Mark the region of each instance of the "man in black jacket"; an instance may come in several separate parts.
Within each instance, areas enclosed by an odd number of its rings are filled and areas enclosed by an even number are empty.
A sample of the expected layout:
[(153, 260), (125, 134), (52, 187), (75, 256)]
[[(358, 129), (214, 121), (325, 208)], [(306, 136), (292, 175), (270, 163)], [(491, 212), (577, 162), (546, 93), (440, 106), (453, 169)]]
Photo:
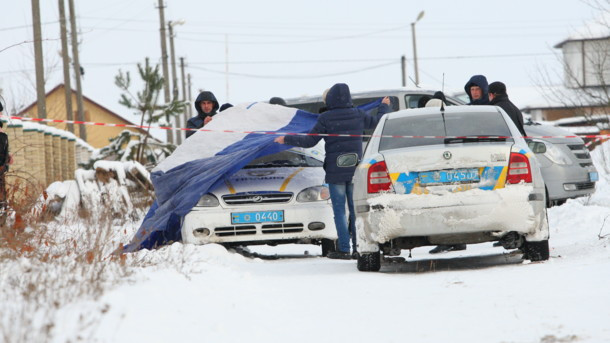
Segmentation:
[(509, 99), (506, 91), (506, 87), (504, 83), (497, 81), (490, 84), (488, 92), (489, 92), (490, 105), (494, 105), (500, 107), (507, 113), (514, 123), (523, 137), (527, 136), (527, 135), (524, 129), (524, 125), (523, 116), (521, 112)]
[[(204, 91), (199, 94), (194, 103), (194, 105), (198, 113), (197, 116), (190, 118), (187, 122), (187, 128), (195, 129), (199, 129), (208, 123), (217, 112), (219, 108), (219, 104), (216, 98), (212, 92)], [(188, 138), (197, 131), (187, 131), (185, 136)]]
[[(9, 143), (7, 134), (2, 131), (3, 123), (4, 122), (0, 121), (0, 210), (5, 209), (7, 204), (6, 194), (6, 190), (5, 177), (8, 171), (9, 165), (13, 163), (12, 156), (9, 152)], [(3, 109), (0, 103), (0, 115)]]
[[(362, 110), (353, 107), (350, 90), (346, 84), (340, 83), (331, 87), (323, 98), (328, 110), (320, 115), (315, 125), (308, 133), (315, 134), (346, 134), (355, 135), (351, 137), (325, 137), (315, 135), (301, 136), (281, 136), (276, 138), (275, 142), (304, 148), (313, 147), (324, 137), (325, 142), (325, 158), (323, 166), (326, 174), (325, 180), (329, 185), (330, 194), (338, 240), (338, 251), (329, 253), (327, 257), (338, 259), (350, 259), (350, 231), (352, 234), (353, 252), (355, 256), (355, 213), (353, 199), (353, 186), (352, 179), (358, 162), (362, 156), (362, 135), (365, 129), (374, 128), (383, 114), (390, 112), (390, 97), (384, 97), (378, 109), (377, 117), (369, 114)], [(345, 206), (347, 201), (349, 212), (349, 221), (346, 215)], [(341, 161), (348, 161), (350, 154), (354, 163), (348, 164)]]

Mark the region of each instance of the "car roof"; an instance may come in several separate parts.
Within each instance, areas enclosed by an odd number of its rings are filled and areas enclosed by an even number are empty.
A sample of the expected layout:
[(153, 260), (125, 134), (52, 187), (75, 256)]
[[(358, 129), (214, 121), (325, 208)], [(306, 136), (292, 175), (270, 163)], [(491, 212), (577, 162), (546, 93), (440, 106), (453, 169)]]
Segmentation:
[[(495, 106), (482, 105), (478, 106), (473, 106), (463, 105), (461, 106), (445, 106), (443, 111), (445, 114), (466, 113), (500, 113), (499, 109)], [(392, 119), (406, 117), (416, 115), (420, 115), (437, 114), (441, 113), (441, 107), (423, 107), (425, 108), (407, 109), (403, 110), (386, 114), (385, 117), (388, 119)]]
[[(406, 93), (411, 94), (416, 94), (429, 95), (431, 96), (437, 91), (433, 90), (418, 89), (396, 88), (392, 88), (388, 89), (384, 89), (367, 91), (351, 92), (352, 99), (356, 99), (370, 97), (395, 96)], [(314, 96), (306, 96), (295, 98), (286, 99), (287, 104), (297, 104), (313, 102), (318, 102), (322, 101), (322, 95), (316, 95)], [(446, 97), (454, 99), (451, 95)]]

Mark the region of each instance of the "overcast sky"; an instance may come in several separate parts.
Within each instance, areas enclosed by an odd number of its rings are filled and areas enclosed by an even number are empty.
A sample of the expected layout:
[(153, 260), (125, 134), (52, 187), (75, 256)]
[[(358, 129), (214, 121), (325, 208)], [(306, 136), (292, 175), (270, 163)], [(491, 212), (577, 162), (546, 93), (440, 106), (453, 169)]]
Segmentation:
[[(420, 83), (423, 88), (442, 89), (443, 73), (447, 92), (460, 89), (473, 74), (485, 74), (490, 82), (498, 80), (505, 82), (509, 88), (534, 85), (541, 65), (560, 67), (554, 54), (559, 52), (554, 46), (597, 14), (584, 2), (575, 0), (451, 1), (367, 1), (353, 0), (323, 1), (206, 1), (166, 0), (165, 20), (186, 20), (185, 25), (175, 26), (175, 54), (186, 59), (188, 73), (192, 74), (192, 98), (202, 89), (213, 91), (220, 102), (236, 103), (267, 100), (274, 95), (286, 98), (319, 94), (334, 83), (345, 82), (354, 91), (401, 87), (400, 56), (405, 55), (408, 61), (408, 77), (414, 80), (411, 24), (421, 10), (426, 14), (416, 25)], [(159, 13), (156, 0), (76, 1), (80, 41), (81, 63), (85, 70), (83, 89), (84, 95), (133, 121), (139, 120), (117, 102), (121, 93), (113, 83), (119, 69), (132, 72), (132, 79), (137, 80), (136, 64), (148, 57), (155, 63), (160, 63)], [(31, 43), (8, 47), (33, 38), (31, 1), (0, 0), (4, 14), (0, 24), (0, 84), (9, 109), (35, 101), (33, 48)], [(45, 62), (45, 68), (49, 69), (46, 82), (47, 92), (62, 81), (57, 0), (41, 0)], [(415, 87), (410, 79), (407, 87)]]

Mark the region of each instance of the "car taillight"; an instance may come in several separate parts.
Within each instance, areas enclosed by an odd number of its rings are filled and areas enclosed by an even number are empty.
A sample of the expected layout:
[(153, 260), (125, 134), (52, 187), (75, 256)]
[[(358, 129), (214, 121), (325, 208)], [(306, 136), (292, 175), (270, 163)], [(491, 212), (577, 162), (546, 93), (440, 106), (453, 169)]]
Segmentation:
[(392, 188), (392, 184), (387, 168), (385, 161), (380, 161), (370, 166), (368, 170), (367, 182), (368, 188), (367, 186), (368, 193), (378, 193), (384, 191), (390, 191)]
[(526, 183), (532, 183), (532, 175), (529, 160), (525, 155), (518, 153), (511, 152), (510, 157), (506, 182), (512, 184), (520, 183), (522, 181)]

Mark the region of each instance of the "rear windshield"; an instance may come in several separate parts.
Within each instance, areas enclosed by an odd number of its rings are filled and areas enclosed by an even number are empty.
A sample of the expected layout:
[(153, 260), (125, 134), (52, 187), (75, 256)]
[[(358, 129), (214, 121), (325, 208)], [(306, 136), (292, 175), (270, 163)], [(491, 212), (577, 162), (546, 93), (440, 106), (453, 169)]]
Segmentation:
[[(443, 118), (441, 114), (427, 115), (416, 115), (392, 119), (386, 121), (381, 135), (416, 136), (439, 136), (443, 138), (403, 138), (381, 137), (379, 151), (409, 147), (440, 144), (463, 143), (477, 143), (472, 141), (461, 141), (457, 140), (449, 141), (445, 139), (445, 136), (512, 136), (508, 127), (501, 114), (497, 113), (488, 112), (486, 113), (457, 113), (445, 114), (445, 126), (443, 123)], [(511, 138), (502, 141), (513, 141)]]
[[(426, 97), (426, 101), (422, 101), (424, 106), (427, 100), (431, 99), (432, 95), (426, 94), (406, 94), (405, 97), (405, 103), (407, 108), (418, 108), (420, 104), (419, 105), (420, 100), (424, 97)], [(458, 99), (457, 99), (450, 97), (446, 97), (446, 104), (450, 106), (457, 105), (464, 105), (465, 103)]]

